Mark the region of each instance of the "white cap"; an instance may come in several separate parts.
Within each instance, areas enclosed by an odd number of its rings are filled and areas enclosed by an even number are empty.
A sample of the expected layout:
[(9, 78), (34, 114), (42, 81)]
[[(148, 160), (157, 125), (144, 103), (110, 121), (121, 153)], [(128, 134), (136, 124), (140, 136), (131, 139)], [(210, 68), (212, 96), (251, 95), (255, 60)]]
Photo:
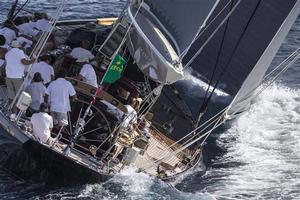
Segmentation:
[(87, 58), (80, 58), (76, 60), (76, 62), (81, 63), (85, 62), (89, 62), (89, 59)]
[(16, 48), (20, 48), (21, 46), (21, 45), (17, 40), (13, 40), (11, 43), (11, 47)]

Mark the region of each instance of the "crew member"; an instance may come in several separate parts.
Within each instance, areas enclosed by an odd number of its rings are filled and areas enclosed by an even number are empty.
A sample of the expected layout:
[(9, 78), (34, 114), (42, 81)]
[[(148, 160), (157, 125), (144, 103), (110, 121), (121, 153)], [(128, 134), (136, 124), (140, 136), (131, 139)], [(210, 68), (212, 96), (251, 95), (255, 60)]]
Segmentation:
[(30, 104), (31, 112), (32, 113), (34, 113), (38, 111), (41, 104), (42, 103), (44, 102), (44, 98), (46, 91), (46, 87), (44, 86), (42, 77), (40, 73), (38, 72), (37, 71), (34, 75), (32, 82), (29, 86), (26, 87), (25, 91), (29, 93), (32, 99), (31, 106)]
[(22, 16), (24, 17), (17, 17), (15, 20), (15, 24), (17, 27), (19, 31), (19, 35), (25, 35), (29, 37), (35, 37), (39, 32), (39, 30), (34, 30), (35, 22), (31, 22), (27, 16)]
[(131, 129), (133, 128), (133, 124), (137, 123), (137, 112), (139, 108), (140, 104), (140, 103), (137, 98), (133, 98), (128, 105), (125, 105), (125, 106), (127, 109), (127, 113), (125, 115), (124, 120), (122, 124), (122, 127)]
[(45, 102), (49, 101), (51, 108), (51, 114), (53, 118), (55, 126), (56, 125), (62, 126), (64, 125), (63, 121), (68, 121), (68, 114), (71, 110), (70, 103), (70, 96), (74, 101), (76, 98), (76, 92), (73, 86), (70, 82), (65, 79), (65, 75), (62, 71), (58, 75), (58, 77), (55, 81), (51, 82), (46, 91), (45, 98)]
[(95, 86), (93, 87), (98, 87), (97, 78), (96, 73), (92, 65), (93, 64), (88, 63), (88, 59), (80, 59), (82, 60), (77, 60), (77, 62), (82, 62), (83, 64), (83, 65), (77, 78), (85, 82), (90, 85)]
[(40, 104), (39, 113), (37, 113), (33, 114), (31, 118), (32, 132), (33, 134), (40, 142), (45, 143), (51, 144), (52, 140), (51, 136), (51, 132), (53, 127), (53, 118), (48, 114), (50, 110), (49, 108), (49, 104), (45, 103)]
[(34, 16), (35, 23), (34, 24), (34, 29), (36, 29), (40, 31), (47, 31), (47, 28), (48, 30), (50, 24), (48, 18), (47, 14), (45, 13), (35, 13)]
[(13, 40), (17, 37), (16, 33), (12, 28), (13, 24), (9, 21), (5, 21), (7, 22), (4, 22), (4, 27), (0, 29), (0, 35), (3, 35), (5, 37), (6, 41), (6, 43), (4, 44), (9, 45), (10, 45)]
[(71, 55), (74, 59), (87, 59), (91, 60), (95, 57), (94, 56), (91, 52), (90, 50), (89, 52), (90, 46), (91, 46), (89, 41), (87, 40), (83, 40), (80, 47), (77, 47), (72, 50)]
[[(33, 59), (29, 60), (27, 56), (24, 52), (24, 51), (20, 49), (21, 45), (17, 42), (19, 41), (14, 40), (10, 46), (14, 47), (5, 54), (6, 66), (5, 70), (6, 74), (6, 82), (8, 94), (9, 102), (10, 104), (15, 97), (22, 84), (23, 80), (24, 73), (26, 65), (32, 64), (35, 60)], [(13, 110), (13, 113), (11, 117), (14, 118), (17, 111), (17, 107), (13, 107), (12, 112)]]
[(50, 56), (48, 55), (44, 55), (40, 57), (40, 62), (34, 64), (31, 69), (30, 74), (31, 79), (37, 71), (38, 72), (41, 74), (43, 81), (46, 86), (53, 80), (54, 80), (54, 71), (52, 66), (50, 65), (52, 60)]

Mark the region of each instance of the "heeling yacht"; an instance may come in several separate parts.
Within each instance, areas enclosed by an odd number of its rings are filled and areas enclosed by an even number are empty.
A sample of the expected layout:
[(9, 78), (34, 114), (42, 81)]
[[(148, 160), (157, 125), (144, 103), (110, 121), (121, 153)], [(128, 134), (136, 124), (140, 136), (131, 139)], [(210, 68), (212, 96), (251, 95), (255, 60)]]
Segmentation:
[[(140, 171), (165, 180), (169, 180), (191, 169), (201, 162), (203, 145), (212, 131), (223, 124), (225, 120), (243, 112), (248, 107), (251, 100), (255, 95), (255, 90), (262, 81), (271, 61), (300, 11), (300, 2), (296, 0), (287, 0), (283, 6), (279, 1), (258, 0), (254, 1), (210, 0), (199, 1), (189, 0), (160, 0), (129, 1), (119, 17), (93, 20), (78, 20), (58, 21), (66, 2), (62, 0), (54, 17), (50, 19), (48, 29), (39, 35), (36, 47), (32, 51), (31, 56), (49, 55), (54, 59), (53, 66), (56, 73), (63, 71), (76, 90), (78, 99), (72, 102), (68, 122), (61, 128), (54, 128), (51, 134), (55, 141), (51, 143), (41, 143), (30, 131), (28, 123), (30, 119), (24, 114), (30, 103), (30, 96), (23, 91), (27, 78), (12, 105), (7, 104), (6, 87), (1, 87), (0, 123), (3, 128), (22, 145), (24, 149), (44, 168), (51, 172), (51, 177), (55, 182), (59, 179), (67, 183), (75, 181), (85, 182), (104, 181), (112, 177), (126, 166), (133, 165)], [(82, 41), (87, 41), (94, 46), (90, 49), (95, 56), (94, 62), (99, 87), (95, 87), (75, 78), (82, 66), (70, 55), (71, 50), (80, 46)], [(204, 95), (196, 99), (188, 95), (190, 91), (185, 91), (187, 82), (183, 80), (185, 67), (197, 73), (204, 88), (194, 88)], [(128, 111), (128, 106), (133, 98), (140, 104), (134, 109), (137, 113), (135, 122), (127, 122), (132, 113)], [(15, 104), (20, 110), (16, 121), (10, 121), (10, 107)], [(16, 12), (14, 6), (10, 13)], [(46, 43), (52, 43), (49, 48)]]

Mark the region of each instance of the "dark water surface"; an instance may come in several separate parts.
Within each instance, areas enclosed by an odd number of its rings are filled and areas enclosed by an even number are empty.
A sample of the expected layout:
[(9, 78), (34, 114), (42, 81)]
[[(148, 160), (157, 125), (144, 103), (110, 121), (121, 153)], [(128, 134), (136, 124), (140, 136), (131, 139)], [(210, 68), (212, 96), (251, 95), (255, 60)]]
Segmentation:
[[(197, 169), (185, 177), (174, 181), (172, 185), (176, 185), (180, 191), (145, 174), (136, 173), (130, 168), (125, 170), (106, 183), (59, 188), (48, 187), (36, 181), (23, 180), (7, 171), (2, 164), (2, 160), (7, 156), (5, 151), (12, 148), (16, 152), (20, 151), (17, 146), (12, 145), (10, 140), (0, 137), (0, 199), (119, 199), (240, 199), (300, 199), (300, 77), (300, 64), (296, 63), (269, 88), (262, 93), (256, 100), (250, 110), (237, 120), (215, 140), (212, 136), (205, 150), (206, 162), (208, 170), (205, 175), (201, 177), (201, 170)], [(118, 13), (124, 4), (124, 0), (71, 0), (62, 17), (66, 19), (92, 18), (104, 16), (108, 17)], [(300, 46), (300, 20), (299, 18), (281, 48), (273, 63), (273, 67), (295, 50)], [(27, 7), (28, 11), (46, 11), (52, 14), (56, 7), (58, 0), (32, 0), (31, 4)], [(11, 0), (0, 0), (0, 21), (4, 18)], [(193, 84), (197, 84), (197, 80), (193, 80)]]

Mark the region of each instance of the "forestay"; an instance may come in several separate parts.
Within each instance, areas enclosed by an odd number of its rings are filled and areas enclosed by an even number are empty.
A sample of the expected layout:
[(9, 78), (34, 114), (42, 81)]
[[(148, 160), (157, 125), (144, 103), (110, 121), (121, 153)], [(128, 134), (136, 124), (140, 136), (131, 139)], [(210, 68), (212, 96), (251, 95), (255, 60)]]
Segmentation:
[[(177, 81), (183, 77), (183, 67), (179, 58), (179, 56), (187, 50), (205, 23), (211, 11), (217, 4), (218, 0), (144, 0), (141, 4), (133, 3), (129, 6), (127, 12), (129, 17), (133, 24), (132, 30), (129, 34), (129, 48), (136, 62), (142, 71), (153, 80), (163, 83), (170, 84)], [(134, 17), (138, 11), (139, 12), (135, 19)]]
[[(202, 81), (211, 82), (211, 85), (220, 88), (235, 98), (232, 103), (228, 113), (230, 114), (242, 112), (249, 106), (254, 89), (259, 86), (273, 58), (298, 15), (300, 11), (300, 0), (242, 0), (227, 21), (221, 27), (199, 54), (191, 65), (191, 67), (204, 77)], [(206, 24), (213, 23), (205, 28), (205, 30), (194, 44), (184, 59), (184, 63), (187, 63), (192, 57), (203, 45), (212, 34), (235, 5), (237, 1), (231, 0), (221, 0), (208, 20)]]

